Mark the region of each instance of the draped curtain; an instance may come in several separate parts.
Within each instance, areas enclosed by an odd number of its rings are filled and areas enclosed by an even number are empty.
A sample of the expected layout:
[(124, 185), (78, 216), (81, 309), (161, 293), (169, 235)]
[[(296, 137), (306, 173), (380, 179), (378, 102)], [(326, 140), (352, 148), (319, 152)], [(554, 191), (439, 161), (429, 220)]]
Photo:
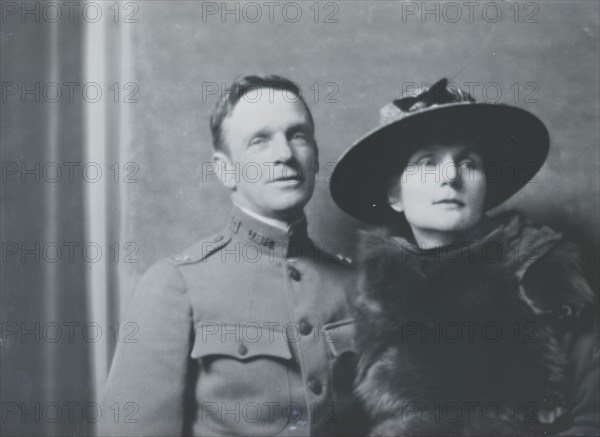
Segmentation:
[[(3, 15), (1, 34), (1, 75), (3, 91), (1, 109), (1, 153), (2, 169), (0, 230), (2, 242), (0, 326), (2, 336), (0, 346), (2, 418), (0, 430), (3, 435), (92, 435), (98, 414), (114, 414), (100, 409), (99, 400), (114, 348), (122, 329), (118, 324), (120, 309), (119, 301), (126, 244), (121, 238), (122, 218), (125, 214), (126, 188), (124, 182), (127, 136), (127, 105), (123, 103), (123, 76), (127, 72), (129, 55), (128, 28), (110, 20), (86, 21), (76, 13), (72, 22), (35, 21), (35, 10), (44, 7), (42, 2), (29, 2), (26, 7), (33, 11), (25, 20)], [(103, 12), (107, 14), (109, 3), (102, 3)]]

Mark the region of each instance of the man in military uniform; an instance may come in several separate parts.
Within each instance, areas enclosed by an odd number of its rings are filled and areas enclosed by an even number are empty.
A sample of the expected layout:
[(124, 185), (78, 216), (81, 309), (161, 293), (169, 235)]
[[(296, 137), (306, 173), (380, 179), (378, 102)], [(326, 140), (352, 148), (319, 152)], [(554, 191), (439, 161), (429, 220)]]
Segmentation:
[[(307, 235), (303, 209), (313, 194), (318, 155), (312, 116), (296, 85), (280, 76), (246, 76), (232, 85), (233, 91), (222, 98), (211, 117), (215, 168), (223, 184), (230, 189), (234, 207), (225, 230), (198, 242), (181, 254), (157, 263), (146, 272), (135, 291), (124, 319), (139, 324), (138, 343), (118, 343), (104, 395), (105, 414), (100, 428), (103, 435), (232, 435), (309, 435), (357, 430), (343, 420), (340, 407), (349, 397), (352, 382), (343, 364), (354, 349), (350, 307), (355, 280), (347, 259), (321, 250)], [(248, 179), (250, 165), (261, 170)], [(109, 414), (110, 408), (120, 410), (118, 415)]]

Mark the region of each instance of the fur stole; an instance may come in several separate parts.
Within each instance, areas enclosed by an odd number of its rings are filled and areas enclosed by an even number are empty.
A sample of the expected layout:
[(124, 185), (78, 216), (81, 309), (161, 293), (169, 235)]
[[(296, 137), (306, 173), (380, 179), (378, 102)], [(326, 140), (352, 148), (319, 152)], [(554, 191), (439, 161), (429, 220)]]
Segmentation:
[(359, 295), (356, 307), (357, 343), (359, 358), (356, 391), (375, 424), (374, 433), (378, 435), (433, 435), (437, 434), (480, 435), (533, 434), (542, 432), (541, 418), (569, 409), (563, 397), (564, 371), (566, 359), (561, 340), (575, 318), (593, 300), (593, 294), (582, 275), (575, 249), (549, 228), (536, 228), (517, 214), (487, 220), (465, 237), (466, 245), (422, 250), (403, 238), (393, 236), (384, 228), (362, 233), (359, 249)]

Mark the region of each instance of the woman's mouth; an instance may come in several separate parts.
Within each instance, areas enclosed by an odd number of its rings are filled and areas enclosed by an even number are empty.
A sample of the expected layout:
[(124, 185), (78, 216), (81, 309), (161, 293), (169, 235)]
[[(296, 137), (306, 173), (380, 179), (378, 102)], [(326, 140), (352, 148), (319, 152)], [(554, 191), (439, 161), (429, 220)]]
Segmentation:
[(448, 205), (465, 206), (465, 203), (458, 199), (444, 199), (437, 201), (433, 202), (434, 205), (439, 205), (437, 204), (444, 205)]

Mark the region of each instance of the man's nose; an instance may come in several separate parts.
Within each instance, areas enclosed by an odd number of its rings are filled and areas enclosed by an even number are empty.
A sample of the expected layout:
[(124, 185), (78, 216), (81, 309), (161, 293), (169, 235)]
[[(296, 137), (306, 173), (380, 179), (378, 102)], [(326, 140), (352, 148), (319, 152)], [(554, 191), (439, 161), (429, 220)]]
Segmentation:
[(287, 137), (283, 134), (278, 134), (273, 137), (272, 144), (272, 148), (273, 158), (275, 162), (286, 162), (290, 160), (293, 156), (293, 152), (291, 148)]

